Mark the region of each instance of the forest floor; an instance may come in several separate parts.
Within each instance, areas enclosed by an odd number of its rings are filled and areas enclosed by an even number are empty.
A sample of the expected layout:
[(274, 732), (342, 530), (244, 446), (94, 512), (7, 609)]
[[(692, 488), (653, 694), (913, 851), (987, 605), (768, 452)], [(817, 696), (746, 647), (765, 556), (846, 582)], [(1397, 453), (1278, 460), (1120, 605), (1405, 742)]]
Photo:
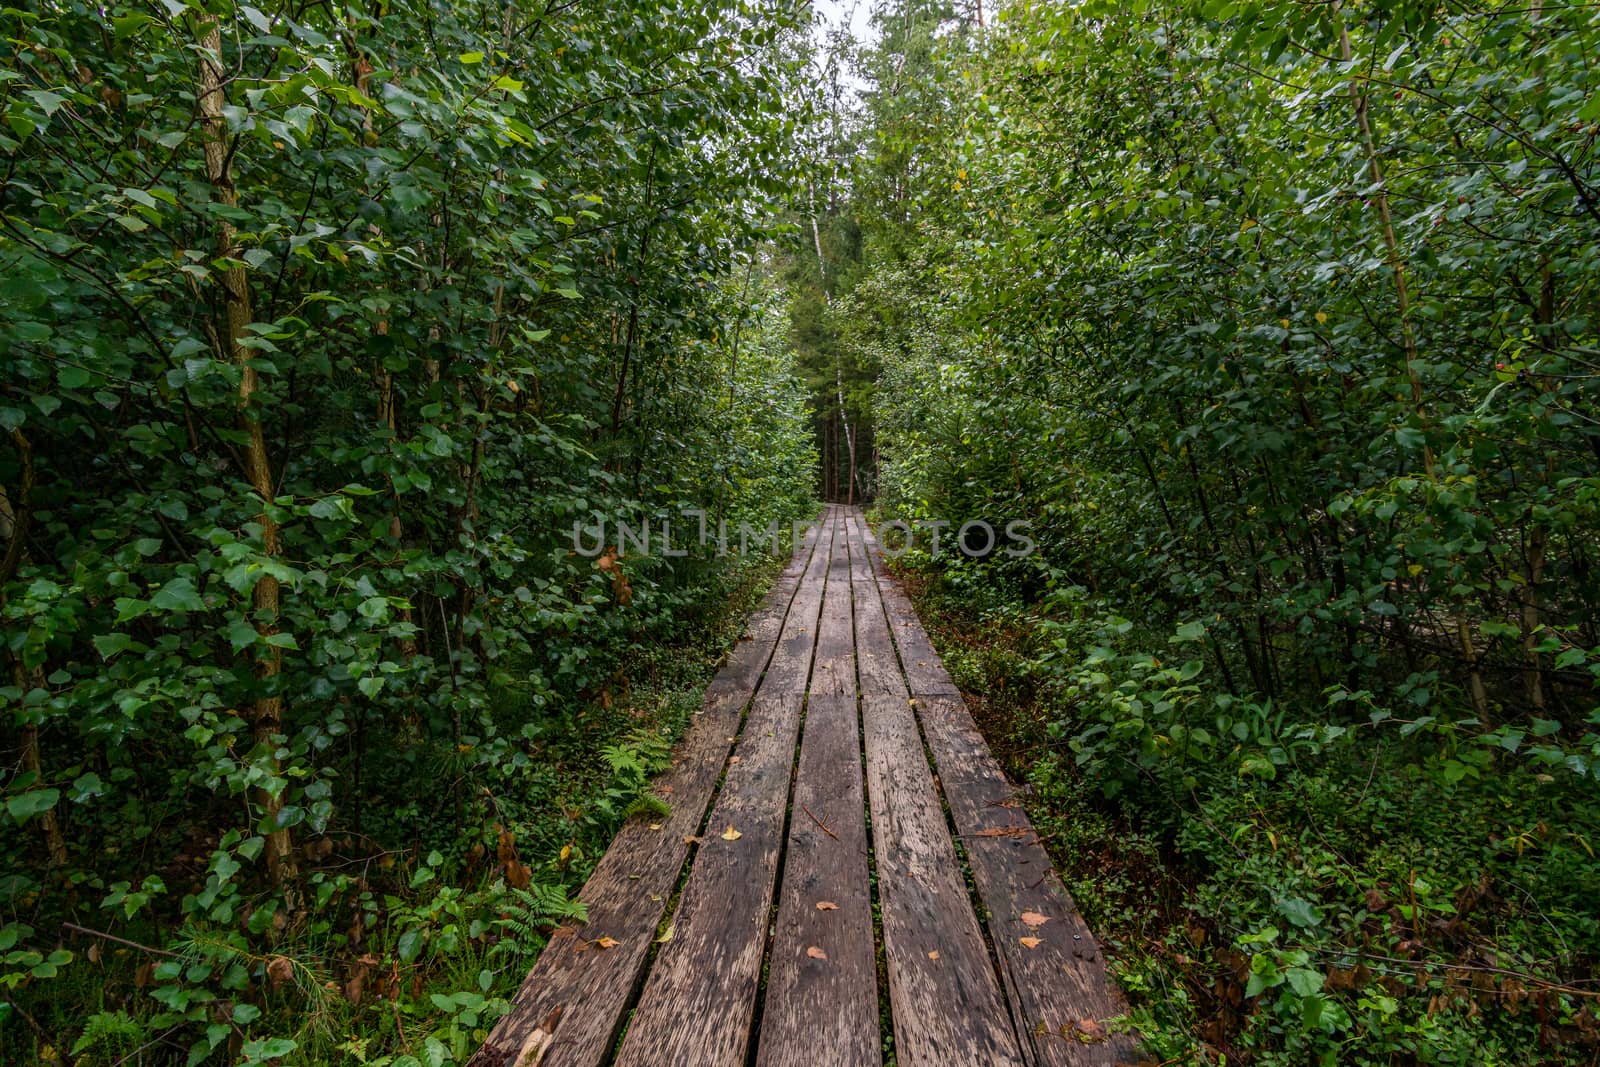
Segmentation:
[[(1148, 792), (1110, 797), (1074, 763), (1072, 692), (1044, 664), (1038, 617), (981, 610), (926, 572), (909, 570), (901, 578), (995, 756), (1011, 777), (1079, 912), (1104, 944), (1109, 968), (1131, 1003), (1128, 1020), (1161, 1062), (1209, 1064), (1378, 1063), (1531, 1065), (1593, 1063), (1600, 1052), (1600, 1026), (1592, 1009), (1595, 960), (1578, 946), (1593, 921), (1581, 887), (1596, 873), (1586, 837), (1595, 809), (1592, 797), (1572, 796), (1558, 779), (1509, 763), (1496, 775), (1467, 774), (1444, 789), (1417, 774), (1417, 753), (1365, 743), (1340, 758), (1304, 759), (1280, 777), (1222, 790), (1203, 780), (1182, 797), (1151, 784)], [(1305, 1015), (1278, 1002), (1272, 1028), (1274, 1049), (1260, 1044), (1263, 985), (1279, 962), (1317, 974), (1305, 997), (1332, 996), (1375, 983), (1382, 993), (1361, 999), (1368, 1017)], [(1306, 1037), (1327, 1034), (1335, 1021), (1347, 1034), (1340, 1052), (1308, 1058)], [(1536, 795), (1547, 808), (1543, 819), (1525, 828), (1511, 818), (1512, 800)], [(1296, 947), (1277, 947), (1280, 926)], [(1557, 1006), (1562, 997), (1576, 999), (1575, 1013)], [(1256, 935), (1245, 922), (1272, 922)]]

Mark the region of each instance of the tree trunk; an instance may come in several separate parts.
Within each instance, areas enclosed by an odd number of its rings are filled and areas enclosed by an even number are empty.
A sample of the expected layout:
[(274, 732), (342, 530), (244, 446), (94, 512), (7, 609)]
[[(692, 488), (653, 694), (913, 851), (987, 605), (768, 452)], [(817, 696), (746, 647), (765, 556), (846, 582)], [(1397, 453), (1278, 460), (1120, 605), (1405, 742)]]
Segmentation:
[(855, 440), (846, 411), (842, 386), (842, 372), (836, 363), (836, 383), (840, 420), (842, 424), (848, 451), (848, 479), (846, 489), (847, 505), (853, 505), (856, 458)]
[[(1352, 79), (1350, 90), (1359, 132), (1371, 180), (1375, 189), (1374, 202), (1378, 208), (1387, 261), (1393, 274), (1411, 404), (1419, 419), (1425, 423), (1423, 387), (1417, 367), (1418, 351), (1410, 314), (1410, 301), (1406, 266), (1398, 245), (1382, 165), (1377, 153), (1369, 112), (1369, 97), (1363, 85)], [(1351, 43), (1340, 5), (1336, 3), (1335, 10), (1341, 18), (1339, 36), (1342, 59), (1348, 64), (1353, 57)], [(1424, 443), (1424, 467), (1429, 477), (1433, 477), (1435, 461), (1431, 446)]]
[(1523, 676), (1527, 698), (1534, 711), (1544, 713), (1546, 702), (1542, 681), (1542, 666), (1537, 648), (1538, 640), (1537, 632), (1541, 624), (1541, 607), (1539, 587), (1544, 567), (1549, 528), (1537, 524), (1529, 533), (1526, 561), (1525, 581), (1519, 594), (1521, 639), (1525, 665)]
[[(263, 504), (257, 520), (261, 530), (262, 553), (270, 558), (281, 554), (277, 523), (269, 512), (275, 489), (259, 413), (259, 381), (250, 350), (242, 344), (252, 316), (249, 280), (243, 264), (229, 267), (219, 273), (225, 301), (220, 355), (240, 367), (238, 406), (240, 424), (247, 437), (244, 474)], [(223, 111), (226, 99), (220, 25), (216, 16), (207, 16), (201, 21), (200, 106), (204, 131), (204, 152), (207, 175), (218, 203), (235, 208), (238, 202)], [(252, 594), (252, 612), (259, 637), (254, 654), (258, 693), (250, 714), (255, 743), (270, 752), (276, 748), (282, 725), (282, 698), (276, 691), (282, 664), (282, 650), (265, 642), (276, 634), (280, 610), (280, 582), (270, 574), (260, 577)], [(276, 825), (283, 806), (282, 793), (264, 787), (257, 792), (257, 802), (269, 827), (265, 850), (269, 871), (275, 883), (284, 884), (298, 875), (290, 830)], [(220, 259), (238, 261), (234, 228), (225, 220), (217, 225), (217, 254)], [(276, 778), (280, 769), (276, 756), (267, 756), (267, 769)]]
[[(21, 474), (16, 503), (13, 508), (7, 495), (0, 489), (0, 524), (7, 542), (6, 551), (0, 566), (0, 606), (4, 605), (4, 589), (14, 579), (26, 551), (26, 540), (31, 522), (31, 503), (35, 477), (31, 443), (20, 429), (12, 429), (11, 437), (19, 455)], [(40, 815), (39, 826), (51, 867), (64, 867), (69, 857), (56, 813), (53, 807)], [(22, 770), (34, 774), (35, 785), (44, 780), (38, 724), (30, 722), (22, 730)], [(22, 693), (45, 684), (42, 670), (35, 668), (30, 675), (19, 653), (9, 652), (14, 683)]]
[(1468, 668), (1469, 690), (1475, 714), (1486, 729), (1489, 725), (1489, 708), (1486, 690), (1483, 680), (1476, 649), (1472, 638), (1470, 625), (1464, 613), (1457, 613), (1455, 619), (1457, 642)]

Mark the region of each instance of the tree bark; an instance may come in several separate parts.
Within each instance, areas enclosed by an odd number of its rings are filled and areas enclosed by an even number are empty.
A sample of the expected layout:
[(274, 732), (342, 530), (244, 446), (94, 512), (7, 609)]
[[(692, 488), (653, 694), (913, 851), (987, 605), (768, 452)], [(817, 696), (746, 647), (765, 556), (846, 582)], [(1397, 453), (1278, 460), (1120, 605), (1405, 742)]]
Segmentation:
[[(12, 429), (11, 438), (19, 454), (21, 474), (16, 503), (13, 509), (5, 493), (0, 490), (0, 517), (4, 522), (7, 547), (0, 569), (0, 605), (4, 604), (4, 589), (15, 577), (25, 553), (26, 540), (31, 522), (31, 499), (36, 476), (31, 443), (20, 429)], [(63, 867), (68, 861), (67, 849), (54, 807), (40, 815), (39, 826), (51, 867)], [(43, 780), (43, 769), (40, 751), (40, 733), (37, 723), (29, 722), (22, 730), (22, 769), (34, 774), (36, 783)], [(30, 675), (19, 653), (9, 653), (14, 683), (23, 693), (45, 684), (42, 670), (35, 668)]]
[(842, 372), (836, 363), (836, 382), (840, 419), (844, 432), (848, 453), (848, 480), (846, 489), (847, 505), (853, 505), (853, 501), (856, 459), (855, 439), (847, 416), (842, 387)]
[[(257, 519), (260, 528), (263, 556), (274, 557), (281, 555), (278, 526), (270, 511), (275, 487), (259, 414), (259, 380), (250, 349), (243, 344), (252, 315), (251, 296), (246, 268), (240, 263), (232, 224), (219, 222), (216, 240), (218, 258), (233, 263), (219, 273), (225, 303), (221, 336), (222, 356), (239, 366), (238, 415), (247, 439), (244, 474), (263, 505)], [(204, 155), (208, 179), (218, 203), (236, 208), (238, 199), (232, 171), (232, 160), (223, 111), (226, 99), (220, 22), (214, 14), (201, 20), (200, 103), (204, 135)], [(283, 700), (276, 690), (282, 667), (282, 650), (265, 642), (279, 631), (280, 585), (269, 573), (258, 580), (252, 594), (252, 612), (259, 638), (254, 654), (258, 694), (249, 713), (255, 742), (269, 753), (275, 751), (282, 728)], [(295, 880), (298, 873), (290, 830), (277, 824), (283, 805), (282, 790), (258, 789), (256, 799), (269, 830), (264, 849), (271, 878), (279, 885)], [(277, 757), (269, 754), (265, 766), (275, 778), (280, 769)]]
[[(1393, 224), (1391, 208), (1381, 162), (1378, 156), (1370, 118), (1369, 97), (1362, 83), (1353, 79), (1350, 88), (1359, 133), (1371, 180), (1375, 188), (1374, 201), (1378, 208), (1387, 261), (1393, 274), (1411, 404), (1419, 419), (1426, 423), (1423, 388), (1418, 368), (1418, 351), (1410, 313), (1410, 299), (1407, 273)], [(1343, 21), (1342, 6), (1336, 3), (1335, 9), (1340, 18), (1339, 38), (1342, 58), (1348, 64), (1354, 56), (1347, 27)], [(1424, 443), (1424, 466), (1429, 478), (1434, 475), (1435, 459), (1430, 445)]]

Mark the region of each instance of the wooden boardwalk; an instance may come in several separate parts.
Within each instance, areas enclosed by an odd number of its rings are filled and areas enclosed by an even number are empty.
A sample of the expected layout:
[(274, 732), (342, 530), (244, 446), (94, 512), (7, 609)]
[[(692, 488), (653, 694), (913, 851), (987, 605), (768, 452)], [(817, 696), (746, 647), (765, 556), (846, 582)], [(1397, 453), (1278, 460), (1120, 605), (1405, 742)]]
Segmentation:
[(830, 506), (774, 587), (712, 685), (656, 791), (672, 806), (669, 817), (634, 819), (624, 826), (580, 894), (589, 907), (587, 924), (557, 930), (471, 1067), (867, 1067), (884, 1063), (887, 1049), (897, 1065), (1106, 1065), (1138, 1062), (1131, 1039), (1107, 1034), (1104, 1021), (1123, 1009), (1107, 979), (1101, 950), (1079, 916), (903, 592), (884, 569), (881, 554), (858, 509)]

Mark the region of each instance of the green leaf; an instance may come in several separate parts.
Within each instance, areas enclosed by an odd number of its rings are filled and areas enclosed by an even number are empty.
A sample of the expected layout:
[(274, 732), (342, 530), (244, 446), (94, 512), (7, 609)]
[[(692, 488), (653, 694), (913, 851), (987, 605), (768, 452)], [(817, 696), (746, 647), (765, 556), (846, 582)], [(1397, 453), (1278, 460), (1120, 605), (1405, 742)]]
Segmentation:
[(423, 933), (416, 929), (409, 929), (400, 935), (397, 942), (397, 952), (401, 961), (407, 963), (413, 962), (419, 955), (424, 943)]
[(235, 653), (240, 652), (254, 645), (258, 637), (258, 631), (254, 624), (242, 617), (236, 617), (229, 622), (226, 634)]
[(30, 98), (45, 112), (46, 116), (51, 116), (65, 104), (65, 96), (46, 90), (25, 90), (23, 95)]
[(241, 1049), (245, 1064), (253, 1065), (280, 1059), (295, 1051), (298, 1046), (294, 1040), (283, 1038), (267, 1038), (247, 1042)]
[(1290, 968), (1286, 974), (1287, 981), (1291, 989), (1299, 996), (1310, 996), (1321, 991), (1325, 982), (1325, 976), (1316, 970), (1305, 968)]
[(19, 824), (54, 808), (60, 797), (60, 790), (52, 788), (24, 792), (7, 800), (7, 811)]
[(152, 606), (163, 611), (178, 612), (201, 611), (205, 609), (204, 603), (192, 581), (186, 577), (178, 577), (167, 582), (151, 599)]
[(1275, 910), (1295, 925), (1302, 928), (1311, 928), (1321, 925), (1323, 918), (1321, 910), (1309, 901), (1298, 897), (1286, 897), (1276, 901)]
[(130, 635), (118, 632), (96, 635), (91, 639), (96, 649), (104, 659), (109, 660), (119, 653), (127, 650), (134, 642)]
[(338, 494), (334, 494), (317, 499), (308, 509), (308, 513), (314, 517), (327, 520), (338, 519), (353, 521), (355, 518), (352, 501), (346, 497)]

